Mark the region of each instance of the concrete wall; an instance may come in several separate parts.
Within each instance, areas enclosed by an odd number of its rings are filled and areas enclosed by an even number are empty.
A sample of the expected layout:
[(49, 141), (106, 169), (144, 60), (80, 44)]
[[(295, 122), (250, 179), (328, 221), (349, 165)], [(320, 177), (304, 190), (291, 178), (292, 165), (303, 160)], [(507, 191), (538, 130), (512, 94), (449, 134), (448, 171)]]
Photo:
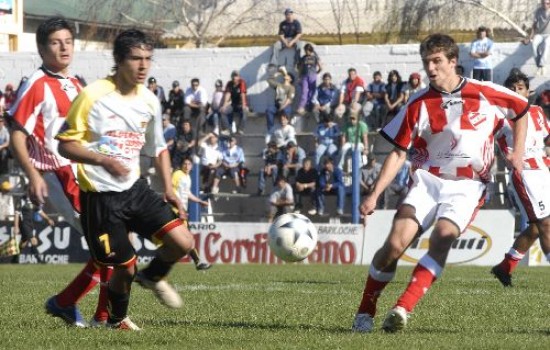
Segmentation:
[[(264, 112), (273, 95), (266, 82), (266, 70), (270, 57), (271, 49), (264, 47), (249, 47), (247, 48), (218, 48), (185, 50), (165, 49), (156, 51), (151, 75), (155, 76), (161, 85), (168, 91), (173, 80), (179, 80), (183, 87), (188, 86), (191, 78), (199, 77), (203, 86), (211, 93), (216, 79), (228, 80), (232, 70), (238, 69), (248, 84), (250, 104), (256, 112)], [(373, 46), (369, 45), (319, 46), (316, 49), (324, 64), (324, 71), (332, 72), (333, 80), (338, 84), (345, 78), (348, 67), (355, 67), (359, 75), (369, 82), (374, 71), (379, 70), (386, 76), (387, 72), (396, 68), (406, 80), (410, 72), (422, 72), (418, 51), (418, 44), (407, 45), (391, 45)], [(531, 76), (535, 74), (536, 69), (532, 55), (531, 46), (526, 46), (519, 43), (497, 43), (493, 59), (495, 68), (494, 81), (501, 84), (512, 67), (519, 67)], [(37, 53), (0, 53), (0, 90), (9, 82), (17, 83), (23, 75), (28, 75), (40, 65), (41, 61)], [(95, 51), (93, 52), (76, 52), (72, 70), (72, 74), (80, 74), (89, 82), (106, 75), (112, 66), (111, 51)], [(471, 73), (471, 60), (468, 55), (469, 45), (461, 45), (460, 63), (465, 66), (467, 76)], [(291, 69), (293, 62), (293, 50), (284, 50), (280, 57), (280, 63)], [(535, 77), (531, 83), (533, 88), (550, 78), (548, 77)]]

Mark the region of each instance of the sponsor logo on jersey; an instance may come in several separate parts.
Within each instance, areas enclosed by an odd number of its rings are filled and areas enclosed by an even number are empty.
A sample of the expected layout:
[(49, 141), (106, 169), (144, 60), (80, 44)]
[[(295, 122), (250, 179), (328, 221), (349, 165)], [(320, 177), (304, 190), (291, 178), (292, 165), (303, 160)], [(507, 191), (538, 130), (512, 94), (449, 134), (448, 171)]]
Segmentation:
[(475, 128), (487, 120), (487, 116), (486, 115), (479, 112), (470, 112), (468, 115), (468, 119), (469, 119), (471, 123)]

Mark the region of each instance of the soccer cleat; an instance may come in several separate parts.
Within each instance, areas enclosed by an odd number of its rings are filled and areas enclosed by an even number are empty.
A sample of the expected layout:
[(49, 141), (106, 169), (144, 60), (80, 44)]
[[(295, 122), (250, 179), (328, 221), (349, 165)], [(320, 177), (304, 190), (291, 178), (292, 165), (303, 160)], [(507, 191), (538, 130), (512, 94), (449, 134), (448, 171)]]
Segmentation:
[(106, 323), (107, 327), (113, 329), (122, 330), (137, 331), (141, 331), (141, 328), (139, 327), (130, 320), (129, 317), (125, 317), (122, 321), (115, 323)]
[(89, 327), (92, 328), (102, 328), (106, 326), (107, 324), (107, 320), (97, 320), (94, 316), (90, 321), (89, 323)]
[(152, 290), (155, 295), (161, 303), (170, 308), (180, 308), (183, 303), (181, 298), (177, 292), (167, 281), (163, 280), (156, 282), (151, 280), (146, 277), (140, 271), (136, 276), (135, 281), (143, 287), (147, 289)]
[(360, 313), (355, 315), (355, 318), (353, 322), (352, 329), (353, 332), (368, 333), (373, 331), (374, 329), (374, 320), (369, 314), (365, 313)]
[(68, 324), (74, 326), (78, 328), (85, 328), (88, 326), (86, 322), (83, 318), (77, 306), (73, 305), (63, 308), (58, 306), (55, 300), (55, 296), (52, 296), (46, 301), (45, 306), (46, 312), (54, 317), (58, 317), (65, 321)]
[(313, 208), (314, 209), (310, 209), (308, 212), (309, 215), (315, 215), (317, 214), (317, 210)]
[(496, 264), (491, 270), (491, 274), (493, 274), (500, 282), (504, 287), (512, 287), (512, 276), (501, 269)]
[(402, 330), (406, 326), (408, 317), (407, 312), (403, 307), (397, 306), (388, 312), (382, 326), (382, 328), (384, 331), (393, 333)]
[(212, 266), (211, 264), (204, 262), (202, 262), (196, 265), (196, 270), (200, 271), (205, 270), (207, 270), (211, 268)]

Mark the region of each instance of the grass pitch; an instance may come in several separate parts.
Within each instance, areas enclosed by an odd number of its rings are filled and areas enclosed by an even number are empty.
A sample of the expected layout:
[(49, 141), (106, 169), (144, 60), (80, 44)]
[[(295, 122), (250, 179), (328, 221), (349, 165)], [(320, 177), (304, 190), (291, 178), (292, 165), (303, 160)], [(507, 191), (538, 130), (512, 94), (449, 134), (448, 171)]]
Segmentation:
[[(449, 267), (413, 313), (405, 330), (397, 334), (387, 334), (379, 329), (384, 315), (408, 283), (411, 268), (399, 268), (396, 278), (379, 300), (379, 313), (376, 319), (377, 330), (370, 334), (357, 334), (350, 332), (351, 323), (362, 293), (367, 267), (323, 265), (217, 265), (207, 272), (196, 272), (192, 265), (177, 265), (170, 278), (184, 298), (185, 304), (181, 310), (169, 310), (160, 305), (150, 292), (134, 285), (129, 313), (132, 320), (143, 328), (143, 332), (125, 332), (102, 329), (78, 329), (67, 327), (61, 320), (44, 314), (43, 304), (49, 296), (59, 291), (80, 269), (82, 265), (0, 265), (0, 349), (287, 349), (550, 349), (550, 268), (518, 268), (512, 288), (504, 289), (488, 272), (488, 267)], [(87, 319), (94, 313), (97, 296), (97, 288), (81, 302), (81, 310)]]

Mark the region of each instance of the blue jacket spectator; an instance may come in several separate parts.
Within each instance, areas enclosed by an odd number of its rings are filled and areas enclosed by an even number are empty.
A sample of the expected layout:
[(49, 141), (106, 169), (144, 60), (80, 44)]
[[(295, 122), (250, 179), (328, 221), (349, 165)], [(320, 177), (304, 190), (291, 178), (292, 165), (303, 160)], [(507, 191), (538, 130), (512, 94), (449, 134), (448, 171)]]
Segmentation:
[(343, 181), (343, 175), (342, 170), (334, 166), (334, 163), (332, 159), (326, 158), (324, 162), (324, 166), (319, 175), (319, 185), (317, 188), (317, 213), (320, 215), (324, 215), (325, 203), (325, 194), (336, 194), (337, 198), (337, 214), (342, 215), (343, 213), (345, 197), (345, 187)]

